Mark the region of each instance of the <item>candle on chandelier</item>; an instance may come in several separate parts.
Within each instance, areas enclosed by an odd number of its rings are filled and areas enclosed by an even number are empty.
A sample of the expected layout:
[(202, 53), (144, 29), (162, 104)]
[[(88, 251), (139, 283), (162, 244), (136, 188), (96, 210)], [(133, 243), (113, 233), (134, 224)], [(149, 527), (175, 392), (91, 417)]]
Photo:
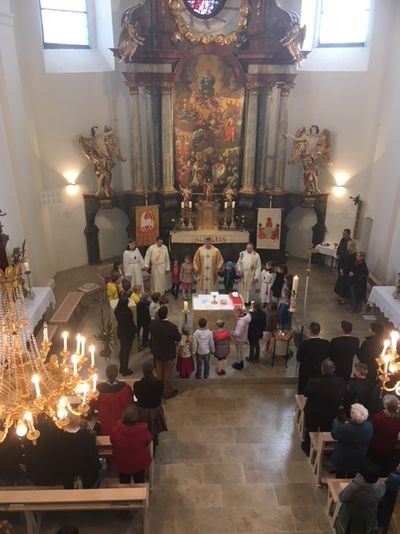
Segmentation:
[(82, 388), (83, 394), (82, 405), (85, 405), (86, 403), (86, 399), (89, 388), (88, 384), (84, 384)]
[(43, 326), (43, 342), (48, 342), (48, 326), (46, 322), (45, 322)]
[(382, 351), (380, 356), (382, 359), (385, 355), (387, 350), (390, 345), (390, 341), (389, 340), (385, 340), (384, 343)]
[(36, 395), (36, 397), (40, 397), (41, 395), (40, 387), (39, 385), (40, 379), (39, 375), (35, 374), (33, 375), (32, 376), (32, 383), (34, 384)]
[(66, 331), (64, 331), (62, 335), (63, 341), (63, 351), (66, 352), (68, 347), (67, 346), (68, 332)]
[(78, 374), (78, 356), (77, 354), (73, 354), (71, 357), (71, 362), (73, 366), (73, 372), (74, 376), (77, 376)]
[(80, 353), (80, 349), (81, 335), (79, 334), (77, 334), (76, 339), (77, 344), (76, 347), (76, 351), (75, 351), (78, 356)]
[(94, 345), (90, 345), (89, 347), (89, 351), (91, 358), (91, 367), (95, 367), (95, 359), (94, 355), (95, 353), (95, 349)]
[(399, 332), (395, 330), (393, 331), (392, 331), (390, 335), (391, 339), (391, 348), (392, 350), (397, 352), (397, 344), (399, 340), (400, 336)]
[(81, 336), (80, 343), (80, 355), (84, 356), (85, 354), (85, 350), (86, 338), (83, 336)]
[(29, 430), (31, 433), (35, 432), (35, 428), (34, 427), (32, 413), (28, 411), (24, 413), (24, 419), (27, 423)]
[(94, 392), (96, 391), (97, 381), (98, 376), (97, 375), (95, 372), (92, 376), (93, 385), (92, 390)]

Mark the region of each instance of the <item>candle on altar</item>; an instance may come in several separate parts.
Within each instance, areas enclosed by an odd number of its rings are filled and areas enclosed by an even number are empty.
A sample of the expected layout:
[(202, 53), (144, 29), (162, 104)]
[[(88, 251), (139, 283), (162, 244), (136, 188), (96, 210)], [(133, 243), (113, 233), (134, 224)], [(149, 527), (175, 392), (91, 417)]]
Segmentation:
[(224, 203), (224, 207), (226, 210), (228, 206), (228, 202), (225, 201)]
[(94, 345), (90, 345), (89, 347), (89, 351), (91, 358), (91, 367), (95, 367), (95, 359), (94, 355), (95, 353), (95, 349)]
[(40, 397), (41, 395), (40, 387), (39, 384), (40, 378), (37, 374), (33, 374), (35, 375), (32, 375), (32, 383), (34, 384), (36, 395), (36, 397)]
[(192, 206), (192, 201), (189, 201), (189, 207), (191, 210)]
[(29, 265), (29, 261), (25, 261), (23, 265), (24, 265), (25, 271), (28, 272), (30, 271)]
[(48, 342), (48, 327), (46, 321), (43, 326), (43, 342)]
[(232, 207), (234, 210), (236, 203), (235, 201), (232, 201)]
[(182, 210), (184, 207), (184, 203), (182, 200), (181, 205)]
[(64, 331), (62, 335), (63, 341), (63, 351), (66, 352), (67, 352), (67, 346), (68, 332), (66, 331)]

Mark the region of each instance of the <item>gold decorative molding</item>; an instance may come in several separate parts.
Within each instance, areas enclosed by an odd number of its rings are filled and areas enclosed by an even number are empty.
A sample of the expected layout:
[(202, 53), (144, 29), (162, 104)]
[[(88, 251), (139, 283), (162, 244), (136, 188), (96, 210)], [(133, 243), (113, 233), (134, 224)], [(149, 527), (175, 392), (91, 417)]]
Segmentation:
[(247, 31), (250, 8), (250, 0), (241, 0), (240, 9), (240, 18), (236, 30), (225, 34), (219, 34), (215, 35), (205, 32), (203, 33), (192, 30), (186, 23), (181, 13), (185, 8), (180, 0), (169, 0), (169, 8), (175, 20), (177, 30), (173, 35), (172, 40), (176, 43), (182, 42), (186, 39), (192, 44), (203, 44), (207, 45), (213, 43), (223, 46), (228, 46), (234, 44), (239, 46), (247, 40)]

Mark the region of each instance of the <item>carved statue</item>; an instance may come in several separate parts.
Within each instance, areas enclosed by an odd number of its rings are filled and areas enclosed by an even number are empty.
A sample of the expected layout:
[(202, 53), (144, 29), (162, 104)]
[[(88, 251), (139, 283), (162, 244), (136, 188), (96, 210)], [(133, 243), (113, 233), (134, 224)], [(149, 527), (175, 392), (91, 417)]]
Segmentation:
[(300, 27), (300, 24), (297, 22), (293, 22), (290, 26), (286, 34), (280, 41), (282, 45), (286, 47), (293, 59), (296, 63), (300, 63), (303, 59), (302, 54), (302, 49), (306, 33), (306, 26)]
[(223, 195), (224, 193), (224, 202), (228, 202), (228, 206), (232, 206), (232, 202), (235, 200), (237, 193), (236, 189), (232, 188), (229, 184), (224, 190)]
[(11, 256), (12, 266), (15, 267), (19, 265), (19, 264), (23, 262), (25, 255), (26, 241), (25, 239), (21, 247), (14, 247)]
[(139, 5), (128, 9), (124, 11), (121, 21), (121, 25), (122, 27), (118, 43), (118, 48), (120, 56), (120, 62), (131, 62), (133, 57), (140, 46), (144, 46), (145, 39), (141, 34), (142, 30), (140, 22), (135, 16), (135, 12), (146, 3), (146, 0), (142, 0)]
[(180, 189), (182, 197), (182, 201), (183, 201), (185, 207), (188, 207), (191, 200), (192, 194), (192, 189), (191, 189), (188, 187), (184, 187), (181, 185), (180, 184)]
[(112, 169), (115, 165), (114, 160), (126, 161), (119, 149), (116, 136), (112, 127), (105, 125), (103, 135), (97, 135), (96, 131), (99, 127), (91, 127), (91, 137), (79, 136), (79, 143), (85, 156), (93, 167), (98, 179), (98, 189), (95, 196), (112, 196), (111, 182), (112, 178)]
[(213, 198), (214, 188), (214, 186), (211, 180), (212, 179), (207, 179), (207, 180), (203, 182), (203, 197), (204, 201), (209, 202), (211, 202)]
[(313, 124), (307, 134), (305, 126), (296, 131), (295, 136), (285, 135), (285, 137), (293, 140), (293, 150), (289, 164), (293, 165), (301, 160), (303, 167), (303, 174), (305, 193), (309, 195), (321, 192), (318, 188), (319, 164), (319, 160), (329, 166), (333, 164), (331, 157), (331, 143), (329, 130), (325, 129), (320, 132), (319, 127)]

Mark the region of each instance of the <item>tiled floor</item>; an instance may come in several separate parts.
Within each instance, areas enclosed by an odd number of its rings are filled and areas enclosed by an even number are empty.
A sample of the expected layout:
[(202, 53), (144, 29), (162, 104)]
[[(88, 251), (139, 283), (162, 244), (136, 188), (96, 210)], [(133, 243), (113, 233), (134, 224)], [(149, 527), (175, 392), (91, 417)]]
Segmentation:
[[(331, 532), (324, 511), (326, 492), (316, 488), (312, 481), (309, 465), (299, 446), (299, 439), (293, 425), (296, 366), (294, 357), (286, 370), (280, 360), (273, 369), (265, 360), (260, 364), (248, 364), (241, 373), (230, 368), (225, 378), (219, 378), (213, 371), (208, 381), (178, 380), (179, 395), (165, 403), (169, 432), (162, 435), (155, 466), (155, 485), (151, 497), (151, 534), (193, 534), (252, 533), (273, 534), (278, 532), (312, 534)], [(368, 323), (359, 316), (351, 315), (336, 303), (333, 291), (335, 276), (329, 269), (312, 266), (308, 304), (305, 322), (316, 320), (322, 324), (322, 335), (329, 338), (336, 334), (340, 320), (345, 318), (353, 320), (355, 334), (363, 337), (367, 333)], [(114, 530), (124, 534), (135, 534), (141, 531), (139, 514), (132, 516), (117, 513), (46, 514), (42, 534), (54, 534), (57, 526), (67, 522), (78, 524), (81, 534), (108, 534)], [(75, 289), (84, 282), (96, 281), (96, 268), (88, 266), (59, 273), (56, 277), (55, 292), (58, 304), (68, 291)], [(89, 337), (96, 332), (100, 314), (99, 304), (92, 304), (78, 328)], [(300, 275), (300, 291), (298, 305), (297, 321), (301, 326), (306, 264), (300, 260), (289, 261), (290, 271)], [(135, 371), (134, 378), (139, 377), (141, 364), (150, 356), (148, 351), (131, 355), (131, 366)], [(182, 300), (170, 304), (170, 316), (179, 326), (182, 322)], [(97, 364), (100, 374), (104, 376), (105, 361), (98, 357)], [(26, 532), (22, 525), (18, 532)]]

